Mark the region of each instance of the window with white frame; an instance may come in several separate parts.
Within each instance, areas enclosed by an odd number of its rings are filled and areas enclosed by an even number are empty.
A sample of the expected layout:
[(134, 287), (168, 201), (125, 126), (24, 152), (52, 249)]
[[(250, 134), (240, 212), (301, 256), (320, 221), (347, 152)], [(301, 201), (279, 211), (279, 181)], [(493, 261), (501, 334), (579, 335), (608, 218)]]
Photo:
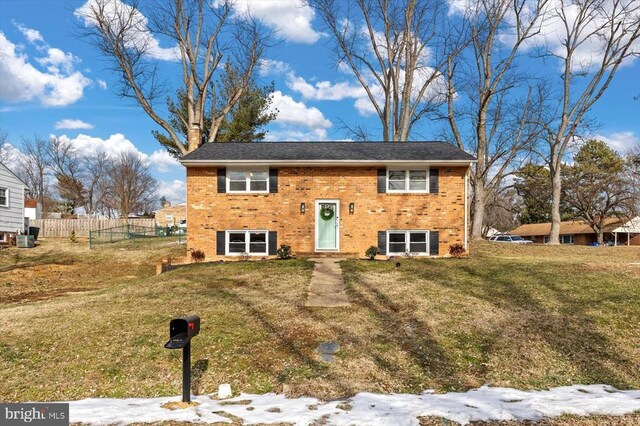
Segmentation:
[(227, 242), (226, 255), (238, 255), (245, 253), (252, 255), (267, 255), (267, 231), (250, 231), (226, 231), (226, 240)]
[(428, 170), (426, 169), (410, 170), (412, 169), (404, 170), (399, 170), (389, 169), (387, 172), (387, 191), (392, 193), (395, 192), (429, 192), (428, 181)]
[(9, 190), (6, 188), (1, 188), (0, 186), (0, 206), (4, 207), (8, 207), (9, 205)]
[(560, 243), (563, 244), (574, 244), (575, 242), (575, 236), (572, 234), (568, 234), (570, 235), (560, 235)]
[(259, 193), (268, 192), (269, 171), (266, 168), (261, 170), (228, 170), (227, 177), (227, 192), (232, 193), (246, 193), (257, 192)]
[(387, 231), (387, 253), (390, 255), (401, 255), (407, 253), (429, 255), (429, 249), (428, 245), (429, 239), (428, 231)]
[(169, 222), (173, 222), (173, 214), (166, 214), (166, 221)]

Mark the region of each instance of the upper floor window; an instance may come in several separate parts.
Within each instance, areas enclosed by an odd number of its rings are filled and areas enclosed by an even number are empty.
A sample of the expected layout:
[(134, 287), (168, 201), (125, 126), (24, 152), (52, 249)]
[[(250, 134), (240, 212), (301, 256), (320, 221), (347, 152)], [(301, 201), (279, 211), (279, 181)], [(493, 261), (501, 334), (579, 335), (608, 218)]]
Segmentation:
[(227, 177), (227, 192), (232, 193), (253, 193), (251, 192), (261, 193), (268, 192), (269, 188), (269, 173), (267, 169), (262, 170), (228, 170)]
[(393, 193), (404, 192), (429, 192), (428, 179), (428, 170), (422, 169), (418, 170), (390, 169), (387, 172), (387, 192)]
[(0, 206), (4, 207), (8, 207), (9, 205), (9, 192), (7, 188), (0, 188)]

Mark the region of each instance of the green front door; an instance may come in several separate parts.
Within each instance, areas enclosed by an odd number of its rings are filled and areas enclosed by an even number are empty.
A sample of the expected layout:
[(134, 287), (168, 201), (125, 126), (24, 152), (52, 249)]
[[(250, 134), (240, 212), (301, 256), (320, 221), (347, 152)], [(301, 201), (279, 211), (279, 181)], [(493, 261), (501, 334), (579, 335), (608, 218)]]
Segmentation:
[(319, 201), (316, 205), (316, 250), (338, 250), (338, 246), (339, 206), (338, 202), (332, 201)]

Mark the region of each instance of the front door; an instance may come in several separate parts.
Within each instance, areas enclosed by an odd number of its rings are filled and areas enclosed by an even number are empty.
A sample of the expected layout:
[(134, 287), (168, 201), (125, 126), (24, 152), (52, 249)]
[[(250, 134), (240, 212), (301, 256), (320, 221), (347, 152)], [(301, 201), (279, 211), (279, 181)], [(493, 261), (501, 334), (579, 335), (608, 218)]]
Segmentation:
[(339, 251), (339, 200), (317, 200), (315, 209), (316, 227), (316, 232), (315, 245), (316, 251)]

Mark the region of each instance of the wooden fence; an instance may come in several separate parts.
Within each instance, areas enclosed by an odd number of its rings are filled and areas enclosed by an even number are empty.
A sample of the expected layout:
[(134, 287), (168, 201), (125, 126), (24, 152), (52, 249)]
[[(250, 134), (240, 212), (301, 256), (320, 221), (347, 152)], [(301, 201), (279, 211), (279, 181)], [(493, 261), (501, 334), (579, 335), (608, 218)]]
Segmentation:
[(95, 230), (111, 228), (121, 226), (128, 224), (146, 227), (155, 227), (155, 219), (62, 219), (31, 219), (28, 226), (40, 228), (39, 233), (39, 237), (50, 238), (68, 238), (73, 230), (77, 237), (89, 237), (89, 230)]

